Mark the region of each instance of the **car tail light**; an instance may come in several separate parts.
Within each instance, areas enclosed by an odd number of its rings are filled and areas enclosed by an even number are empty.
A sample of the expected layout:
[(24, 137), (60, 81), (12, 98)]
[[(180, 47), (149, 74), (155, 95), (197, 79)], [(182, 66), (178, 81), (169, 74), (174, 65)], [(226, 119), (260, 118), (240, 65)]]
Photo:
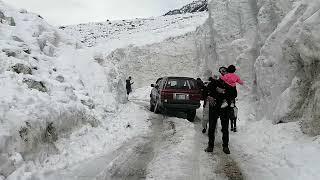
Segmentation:
[(161, 94), (161, 100), (167, 100), (168, 102), (169, 99), (173, 99), (173, 94), (167, 91), (163, 90), (163, 92), (162, 90), (160, 96)]

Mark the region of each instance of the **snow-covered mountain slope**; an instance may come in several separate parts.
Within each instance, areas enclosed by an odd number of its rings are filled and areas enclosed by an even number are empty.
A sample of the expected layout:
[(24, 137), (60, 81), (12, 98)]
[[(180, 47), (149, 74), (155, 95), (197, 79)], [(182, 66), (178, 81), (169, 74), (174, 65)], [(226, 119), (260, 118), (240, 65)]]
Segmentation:
[(192, 13), (206, 11), (208, 11), (208, 1), (206, 0), (197, 0), (199, 1), (194, 1), (191, 3), (186, 5), (179, 9), (172, 10), (166, 13), (164, 16), (171, 15), (181, 14)]
[[(135, 134), (143, 133), (148, 125), (143, 118), (134, 119), (120, 118), (120, 116), (125, 117), (134, 109), (134, 105), (124, 107), (121, 103), (126, 101), (124, 82), (124, 77), (118, 70), (114, 62), (110, 61), (102, 63), (103, 59), (102, 52), (97, 49), (88, 49), (75, 39), (56, 28), (48, 24), (39, 15), (22, 10), (17, 10), (8, 6), (0, 0), (0, 100), (0, 176), (8, 176), (17, 169), (23, 174), (28, 168), (32, 171), (43, 166), (62, 166), (106, 150), (105, 146), (120, 144)], [(79, 147), (89, 138), (91, 143), (90, 149)], [(70, 140), (69, 135), (75, 132), (80, 133), (82, 138), (77, 135), (72, 135)], [(137, 128), (126, 128), (129, 122)]]
[(203, 23), (207, 17), (207, 13), (195, 13), (193, 14), (186, 14), (164, 17), (158, 17), (143, 19), (126, 20), (118, 21), (110, 21), (94, 23), (75, 25), (71, 26), (61, 27), (60, 28), (70, 35), (73, 36), (90, 47), (98, 44), (109, 45), (106, 49), (122, 48), (128, 46), (129, 44), (140, 45), (150, 44), (163, 41), (165, 39), (171, 37), (182, 35), (188, 32), (196, 30), (195, 28), (203, 24)]

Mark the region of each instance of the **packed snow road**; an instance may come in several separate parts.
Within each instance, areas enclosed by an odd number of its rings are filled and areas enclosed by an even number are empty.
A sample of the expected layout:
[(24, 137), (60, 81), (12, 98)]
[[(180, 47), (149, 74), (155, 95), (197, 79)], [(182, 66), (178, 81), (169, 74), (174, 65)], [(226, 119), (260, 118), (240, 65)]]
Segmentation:
[[(217, 147), (221, 146), (221, 142), (217, 143), (214, 153), (205, 153), (204, 149), (207, 143), (207, 136), (201, 133), (200, 119), (198, 117), (193, 124), (184, 119), (165, 115), (154, 114), (148, 110), (149, 106), (148, 100), (144, 99), (132, 99), (130, 103), (134, 103), (147, 111), (150, 117), (146, 121), (152, 122), (150, 133), (142, 136), (135, 137), (125, 143), (118, 149), (110, 153), (89, 159), (68, 168), (57, 171), (47, 173), (46, 179), (76, 179), (86, 180), (88, 179), (115, 180), (160, 179), (194, 179), (209, 180), (230, 179), (234, 180), (243, 179), (240, 171), (235, 162), (228, 156), (223, 154), (222, 149)], [(201, 110), (198, 111), (199, 117), (201, 116)]]

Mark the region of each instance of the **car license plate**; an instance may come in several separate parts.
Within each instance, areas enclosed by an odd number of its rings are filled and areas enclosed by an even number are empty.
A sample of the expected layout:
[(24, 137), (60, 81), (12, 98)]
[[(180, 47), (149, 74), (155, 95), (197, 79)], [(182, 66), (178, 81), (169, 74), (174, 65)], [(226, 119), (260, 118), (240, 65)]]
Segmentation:
[(176, 99), (179, 100), (186, 100), (186, 95), (184, 94), (176, 94)]

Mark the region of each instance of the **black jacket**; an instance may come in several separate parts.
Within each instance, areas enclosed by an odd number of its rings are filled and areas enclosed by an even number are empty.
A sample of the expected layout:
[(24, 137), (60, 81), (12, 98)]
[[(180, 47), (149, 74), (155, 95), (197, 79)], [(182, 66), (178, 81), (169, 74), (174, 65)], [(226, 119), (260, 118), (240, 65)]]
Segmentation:
[(132, 84), (130, 79), (127, 79), (126, 82), (126, 88), (127, 90), (131, 90), (131, 86), (133, 83)]
[(210, 96), (214, 98), (215, 99), (218, 106), (222, 104), (222, 100), (225, 99), (225, 93), (221, 93), (217, 90), (218, 88), (222, 89), (226, 91), (226, 89), (225, 85), (222, 81), (218, 80), (214, 80), (210, 81), (206, 89), (206, 92), (207, 96)]

